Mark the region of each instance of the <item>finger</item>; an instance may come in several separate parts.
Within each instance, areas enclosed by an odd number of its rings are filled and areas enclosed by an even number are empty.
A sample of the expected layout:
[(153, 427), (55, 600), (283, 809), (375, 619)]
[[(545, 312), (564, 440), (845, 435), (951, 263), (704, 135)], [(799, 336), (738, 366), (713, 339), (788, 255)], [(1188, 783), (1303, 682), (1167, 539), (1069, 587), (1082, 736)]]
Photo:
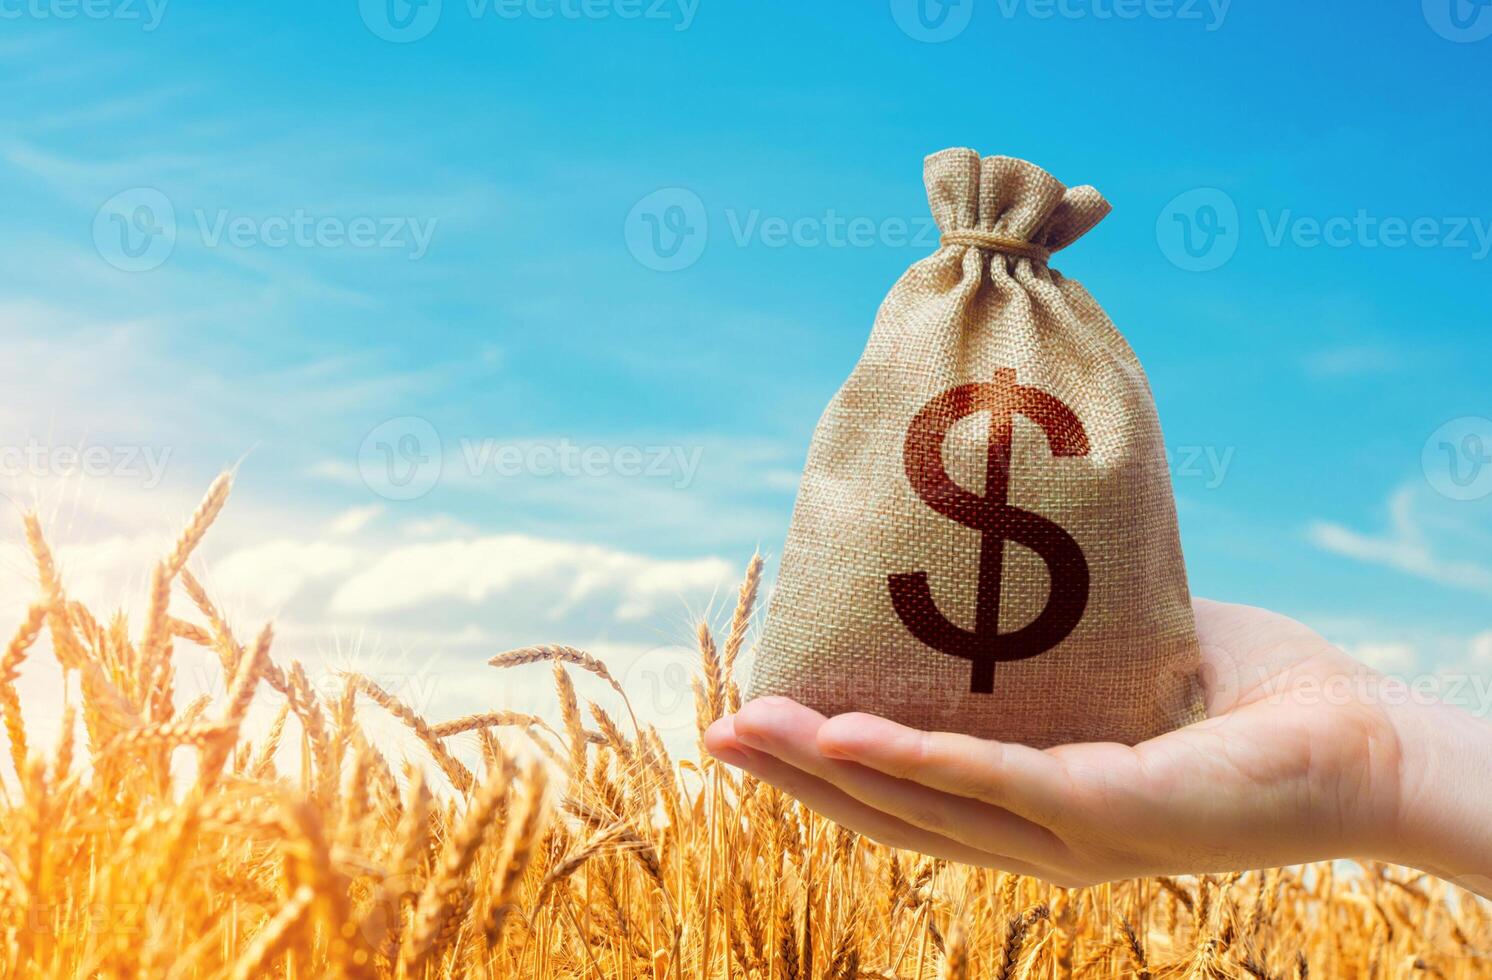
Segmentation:
[(1052, 754), (1017, 744), (991, 741), (958, 734), (920, 731), (872, 715), (856, 713), (829, 718), (817, 731), (818, 748), (828, 757), (856, 763), (894, 777), (911, 780), (940, 791), (1002, 807), (1043, 826), (1056, 828), (1073, 803), (1071, 776), (1063, 762)]
[(703, 736), (703, 743), (707, 751), (715, 757), (733, 766), (740, 768), (745, 766), (745, 754), (750, 751), (738, 738), (735, 728), (735, 716), (728, 714), (718, 719), (707, 728)]
[(1058, 865), (1068, 858), (1065, 847), (1051, 831), (1007, 810), (976, 799), (952, 794), (923, 784), (920, 777), (900, 778), (859, 764), (832, 757), (820, 751), (819, 736), (828, 721), (816, 712), (785, 699), (763, 699), (744, 706), (733, 721), (734, 736), (747, 747), (768, 752), (797, 769), (823, 779), (855, 799), (917, 827), (986, 850), (1042, 865)]
[(918, 852), (951, 861), (1002, 870), (1061, 883), (1061, 877), (1048, 870), (1001, 854), (988, 852), (913, 826), (855, 800), (827, 782), (793, 767), (771, 755), (742, 746), (731, 751), (739, 754), (742, 760), (740, 768), (796, 798), (811, 810), (869, 839), (890, 847)]

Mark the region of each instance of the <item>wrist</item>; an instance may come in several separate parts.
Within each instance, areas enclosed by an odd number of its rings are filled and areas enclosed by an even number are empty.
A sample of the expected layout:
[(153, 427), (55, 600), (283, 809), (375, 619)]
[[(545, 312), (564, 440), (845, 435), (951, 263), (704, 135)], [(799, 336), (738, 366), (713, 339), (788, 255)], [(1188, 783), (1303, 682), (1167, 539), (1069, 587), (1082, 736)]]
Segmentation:
[(1376, 858), (1421, 869), (1483, 895), (1492, 895), (1492, 791), (1492, 724), (1451, 705), (1412, 703), (1398, 707), (1392, 719), (1399, 739), (1400, 764), (1395, 818)]

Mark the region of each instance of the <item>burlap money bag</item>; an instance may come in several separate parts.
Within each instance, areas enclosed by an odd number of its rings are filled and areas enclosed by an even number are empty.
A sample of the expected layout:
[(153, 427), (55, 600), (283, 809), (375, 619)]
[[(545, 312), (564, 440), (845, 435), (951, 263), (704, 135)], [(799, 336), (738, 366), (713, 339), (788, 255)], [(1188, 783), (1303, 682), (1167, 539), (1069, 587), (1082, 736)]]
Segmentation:
[(943, 240), (937, 252), (911, 266), (886, 296), (861, 359), (820, 420), (811, 444), (750, 686), (750, 696), (786, 695), (827, 714), (866, 710), (923, 729), (950, 730), (1044, 747), (1073, 741), (1112, 740), (1132, 744), (1198, 719), (1202, 711), (1196, 682), (1199, 654), (1161, 431), (1147, 379), (1129, 345), (1082, 286), (1051, 268), (1047, 259), (1098, 224), (1110, 207), (1093, 187), (1068, 188), (1030, 162), (950, 148), (925, 160), (925, 188)]

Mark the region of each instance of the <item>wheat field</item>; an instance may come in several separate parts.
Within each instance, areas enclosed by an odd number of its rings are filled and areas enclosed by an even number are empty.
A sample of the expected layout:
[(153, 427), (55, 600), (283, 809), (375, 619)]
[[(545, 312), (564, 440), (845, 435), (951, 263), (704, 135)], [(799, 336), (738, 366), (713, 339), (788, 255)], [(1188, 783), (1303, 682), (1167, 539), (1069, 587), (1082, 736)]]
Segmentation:
[[(1462, 977), (1492, 975), (1478, 953), (1492, 948), (1492, 924), (1482, 902), (1424, 875), (1386, 866), (1321, 865), (1214, 876), (1138, 880), (1076, 890), (890, 850), (815, 816), (778, 791), (706, 758), (672, 760), (657, 730), (633, 717), (627, 694), (604, 663), (579, 649), (555, 645), (510, 651), (472, 670), (552, 671), (556, 697), (545, 717), (507, 711), (432, 722), (366, 677), (345, 673), (334, 696), (320, 694), (303, 665), (276, 652), (270, 627), (240, 636), (186, 566), (230, 493), (227, 474), (215, 482), (169, 554), (153, 569), (144, 621), (137, 632), (120, 613), (102, 619), (69, 595), (35, 514), (23, 521), (40, 591), (0, 657), (0, 704), (15, 775), (6, 774), (0, 835), (0, 934), (6, 977), (270, 977), (757, 978), (761, 980), (1106, 977)], [(699, 728), (740, 704), (734, 669), (750, 637), (762, 562), (753, 560), (728, 623), (698, 626), (699, 663), (694, 683)], [(75, 691), (55, 745), (32, 744), (15, 680), (49, 646)], [(221, 696), (176, 703), (177, 659), (214, 658), (222, 671)], [(427, 761), (394, 768), (365, 731), (366, 712), (387, 713), (407, 727), (408, 755)], [(243, 722), (256, 698), (275, 706), (272, 724), (253, 742)]]

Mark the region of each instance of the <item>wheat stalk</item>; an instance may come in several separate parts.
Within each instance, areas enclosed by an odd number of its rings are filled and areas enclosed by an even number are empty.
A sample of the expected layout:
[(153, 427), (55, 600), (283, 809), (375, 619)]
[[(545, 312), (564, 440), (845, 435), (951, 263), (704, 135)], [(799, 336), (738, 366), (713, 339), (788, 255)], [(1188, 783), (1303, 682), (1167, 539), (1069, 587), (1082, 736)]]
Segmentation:
[(745, 642), (755, 608), (764, 563), (760, 553), (753, 555), (747, 567), (745, 577), (738, 593), (738, 598), (722, 653), (722, 671), (726, 680), (726, 709), (732, 713), (739, 710), (741, 705), (741, 694), (735, 679), (736, 662)]
[(349, 674), (349, 678), (357, 691), (365, 696), (408, 726), (427, 749), (450, 781), (459, 791), (464, 792), (471, 787), (473, 780), (470, 770), (452, 756), (424, 718), (410, 707), (369, 679), (358, 674)]
[(165, 653), (171, 631), (168, 619), (168, 611), (171, 584), (184, 567), (189, 556), (200, 542), (226, 502), (231, 489), (231, 474), (224, 472), (216, 478), (179, 536), (170, 554), (153, 570), (144, 637), (139, 654), (139, 678), (142, 685), (148, 686), (161, 668), (161, 660)]
[(640, 733), (641, 729), (626, 692), (603, 661), (577, 648), (555, 644), (550, 644), (511, 650), (493, 657), (487, 662), (492, 667), (507, 668), (541, 662), (558, 662), (570, 664), (594, 675), (606, 682), (621, 698), (636, 731)]
[(547, 724), (538, 716), (519, 712), (503, 711), (490, 711), (468, 715), (427, 726), (428, 735), (438, 739), (447, 738), (455, 735), (494, 727), (533, 726), (548, 729)]
[(499, 877), (491, 898), (483, 929), (488, 947), (497, 947), (501, 942), (503, 927), (517, 897), (518, 888), (533, 859), (540, 828), (544, 821), (543, 802), (545, 783), (542, 767), (531, 763), (525, 771), (521, 780), (524, 790), (510, 821), (500, 856), (496, 864)]
[(458, 898), (468, 886), (466, 876), (487, 833), (493, 816), (509, 791), (508, 773), (500, 767), (479, 785), (465, 814), (455, 833), (448, 841), (438, 868), (421, 895), (416, 907), (415, 924), (406, 958), (412, 972), (418, 973), (429, 955), (438, 955), (443, 945), (440, 940), (446, 925), (466, 903)]
[[(122, 614), (97, 615), (68, 594), (35, 514), (22, 521), (38, 584), (0, 656), (0, 710), (17, 775), (0, 789), (0, 965), (16, 976), (326, 977), (425, 980), (463, 976), (653, 980), (909, 980), (933, 976), (1230, 978), (1441, 976), (1458, 980), (1492, 975), (1477, 951), (1492, 947), (1492, 912), (1431, 877), (1380, 866), (1333, 865), (1123, 882), (1066, 892), (1030, 878), (900, 853), (822, 819), (769, 785), (669, 752), (675, 744), (646, 724), (625, 736), (606, 709), (576, 696), (572, 667), (621, 688), (604, 662), (572, 647), (529, 647), (494, 659), (498, 667), (545, 661), (557, 669), (554, 696), (518, 711), (480, 710), (452, 720), (428, 719), (369, 680), (345, 674), (339, 692), (323, 699), (300, 663), (273, 664), (269, 630), (240, 645), (223, 612), (185, 567), (220, 506), (227, 482), (211, 493), (151, 578), (151, 598), (138, 636)], [(704, 725), (738, 703), (733, 671), (745, 649), (762, 570), (753, 559), (721, 645), (701, 630), (698, 721)], [(45, 630), (65, 675), (60, 736), (42, 746), (25, 722), (34, 709), (20, 692)], [(179, 710), (172, 641), (214, 650), (224, 682)], [(405, 728), (375, 741), (359, 722), (358, 697), (398, 717)], [(457, 758), (451, 738), (473, 732), (483, 761), (480, 780)], [(171, 615), (162, 582), (189, 595), (200, 627)], [(518, 730), (540, 750), (519, 760), (497, 733)], [(266, 697), (268, 726), (262, 734), (247, 721)], [(397, 779), (385, 752), (413, 755)], [(195, 772), (174, 751), (195, 745)], [(283, 737), (292, 714), (303, 737)]]
[(18, 776), (23, 772), (28, 752), (24, 721), (15, 684), (20, 666), (37, 637), (50, 607), (42, 604), (32, 604), (25, 619), (17, 630), (0, 659), (0, 709), (10, 744), (13, 762)]

